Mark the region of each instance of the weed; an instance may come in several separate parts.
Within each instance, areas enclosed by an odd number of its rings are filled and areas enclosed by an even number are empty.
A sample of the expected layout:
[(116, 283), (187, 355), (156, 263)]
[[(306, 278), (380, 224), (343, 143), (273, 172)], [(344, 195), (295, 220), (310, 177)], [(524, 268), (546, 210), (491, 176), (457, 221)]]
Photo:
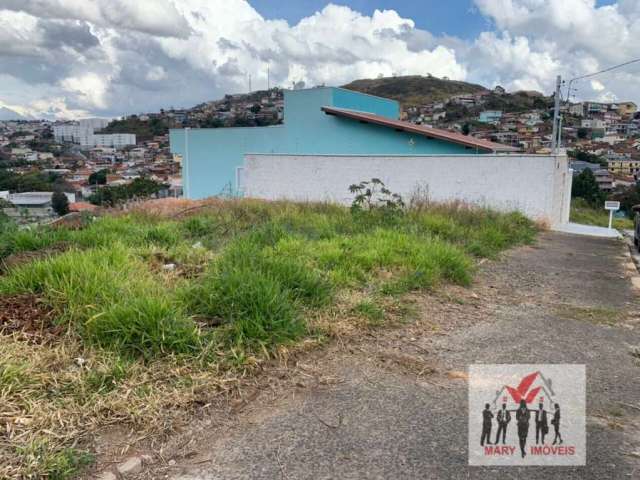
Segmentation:
[(385, 313), (384, 309), (379, 306), (371, 300), (363, 300), (354, 306), (353, 311), (356, 314), (367, 319), (369, 324), (373, 326), (377, 326), (383, 324), (385, 317)]
[(112, 364), (105, 366), (98, 367), (87, 372), (85, 382), (87, 387), (92, 391), (99, 394), (104, 394), (114, 390), (121, 381), (126, 378), (128, 365), (123, 359), (117, 358)]
[(65, 480), (73, 478), (84, 467), (92, 463), (94, 459), (92, 455), (86, 452), (73, 448), (55, 449), (45, 440), (35, 440), (25, 446), (17, 448), (17, 453), (23, 458), (24, 464), (24, 470), (26, 478), (47, 478), (51, 480)]

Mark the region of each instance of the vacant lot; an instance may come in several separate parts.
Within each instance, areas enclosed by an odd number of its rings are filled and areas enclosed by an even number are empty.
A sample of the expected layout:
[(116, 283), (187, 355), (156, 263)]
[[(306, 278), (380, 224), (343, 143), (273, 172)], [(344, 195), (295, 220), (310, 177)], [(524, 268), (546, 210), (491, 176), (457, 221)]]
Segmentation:
[(83, 220), (81, 228), (20, 230), (8, 224), (0, 227), (0, 257), (4, 266), (0, 279), (0, 477), (43, 476), (70, 478), (93, 460), (93, 434), (108, 425), (126, 425), (146, 436), (167, 432), (196, 408), (234, 388), (234, 382), (270, 357), (286, 355), (288, 351), (320, 344), (330, 338), (402, 321), (409, 311), (402, 299), (411, 291), (432, 289), (443, 283), (469, 285), (478, 258), (490, 257), (511, 246), (532, 241), (536, 228), (519, 214), (504, 214), (458, 206), (416, 206), (402, 211), (382, 209), (355, 211), (327, 204), (270, 203), (239, 201), (208, 201), (194, 207), (186, 204), (183, 211), (148, 206), (133, 212)]
[[(600, 208), (595, 208), (580, 198), (576, 198), (572, 200), (570, 217), (570, 221), (577, 223), (604, 227), (608, 227), (609, 217), (609, 212), (602, 207)], [(612, 223), (612, 227), (620, 230), (629, 229), (633, 229), (633, 220), (626, 217), (615, 217)]]

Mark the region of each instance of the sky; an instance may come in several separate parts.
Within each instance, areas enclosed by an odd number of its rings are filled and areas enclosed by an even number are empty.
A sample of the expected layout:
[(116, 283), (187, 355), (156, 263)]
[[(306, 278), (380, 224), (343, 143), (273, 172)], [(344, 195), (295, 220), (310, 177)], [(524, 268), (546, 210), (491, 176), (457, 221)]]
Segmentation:
[[(490, 88), (499, 84), (510, 90), (531, 89), (552, 93), (556, 74), (568, 79), (640, 57), (640, 0), (334, 0), (135, 0), (0, 0), (0, 106), (33, 117), (68, 119), (92, 116), (110, 117), (191, 106), (232, 93), (248, 92), (250, 75), (253, 89), (267, 88), (267, 70), (271, 86), (289, 87), (296, 81), (308, 86), (344, 84), (359, 78), (396, 75), (431, 75), (483, 84)], [(640, 63), (574, 84), (576, 100), (634, 101), (640, 105)]]

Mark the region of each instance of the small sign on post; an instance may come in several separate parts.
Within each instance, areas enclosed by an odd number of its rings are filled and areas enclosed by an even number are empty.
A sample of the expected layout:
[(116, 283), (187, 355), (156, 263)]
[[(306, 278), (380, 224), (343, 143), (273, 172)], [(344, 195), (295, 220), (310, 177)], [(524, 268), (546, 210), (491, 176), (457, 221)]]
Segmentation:
[(612, 223), (613, 215), (614, 211), (618, 211), (620, 208), (620, 202), (618, 201), (605, 201), (605, 205), (604, 208), (609, 211), (609, 224), (607, 228), (612, 229)]

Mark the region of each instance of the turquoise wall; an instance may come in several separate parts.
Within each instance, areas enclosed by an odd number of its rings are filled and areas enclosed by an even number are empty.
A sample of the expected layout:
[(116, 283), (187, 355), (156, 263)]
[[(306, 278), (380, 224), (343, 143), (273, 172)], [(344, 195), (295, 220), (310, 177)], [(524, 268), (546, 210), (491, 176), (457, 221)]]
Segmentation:
[[(391, 128), (374, 125), (329, 115), (321, 111), (322, 106), (331, 106), (367, 112), (395, 119), (399, 117), (400, 105), (395, 101), (332, 87), (324, 87), (305, 90), (285, 91), (284, 125), (268, 127), (252, 127), (205, 129), (172, 129), (170, 133), (171, 152), (183, 155), (183, 182), (186, 197), (196, 199), (236, 190), (236, 168), (243, 166), (245, 153), (314, 154), (428, 155), (433, 154), (468, 154), (474, 152), (460, 145), (404, 132), (398, 132)], [(188, 134), (188, 157), (186, 153), (185, 138)]]

